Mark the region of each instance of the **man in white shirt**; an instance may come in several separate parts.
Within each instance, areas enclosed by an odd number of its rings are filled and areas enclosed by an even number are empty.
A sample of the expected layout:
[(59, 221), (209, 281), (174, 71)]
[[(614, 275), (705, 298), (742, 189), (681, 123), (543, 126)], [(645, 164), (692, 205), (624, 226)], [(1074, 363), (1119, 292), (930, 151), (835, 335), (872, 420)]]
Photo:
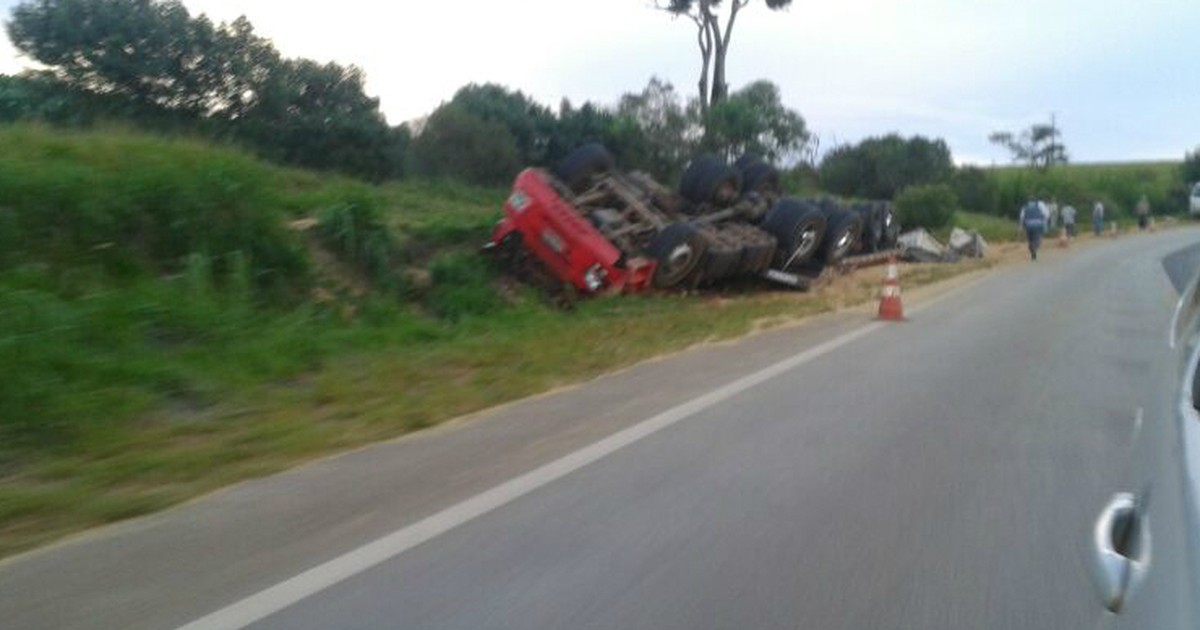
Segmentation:
[(1103, 203), (1097, 199), (1093, 207), (1092, 214), (1093, 229), (1096, 236), (1100, 236), (1103, 230), (1105, 210)]
[(1066, 230), (1068, 235), (1073, 239), (1076, 235), (1076, 219), (1077, 211), (1073, 206), (1068, 204), (1061, 209), (1061, 214), (1063, 226)]

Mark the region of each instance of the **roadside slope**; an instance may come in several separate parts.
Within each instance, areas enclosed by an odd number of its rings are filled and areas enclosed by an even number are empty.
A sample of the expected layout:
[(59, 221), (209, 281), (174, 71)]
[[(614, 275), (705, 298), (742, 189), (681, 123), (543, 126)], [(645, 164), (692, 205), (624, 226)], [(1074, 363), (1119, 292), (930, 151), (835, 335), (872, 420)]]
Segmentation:
[[(155, 137), (123, 130), (68, 132), (33, 126), (0, 127), (0, 366), (0, 556), (10, 555), (88, 528), (153, 512), (223, 486), (589, 378), (701, 342), (734, 338), (758, 328), (873, 299), (878, 274), (866, 270), (813, 294), (778, 293), (752, 283), (702, 295), (668, 295), (591, 301), (568, 313), (549, 307), (531, 290), (503, 282), (475, 251), (498, 213), (504, 193), (435, 182), (408, 182), (380, 187), (266, 165), (231, 149), (188, 139)], [(910, 287), (975, 268), (964, 265), (921, 268), (905, 277)]]

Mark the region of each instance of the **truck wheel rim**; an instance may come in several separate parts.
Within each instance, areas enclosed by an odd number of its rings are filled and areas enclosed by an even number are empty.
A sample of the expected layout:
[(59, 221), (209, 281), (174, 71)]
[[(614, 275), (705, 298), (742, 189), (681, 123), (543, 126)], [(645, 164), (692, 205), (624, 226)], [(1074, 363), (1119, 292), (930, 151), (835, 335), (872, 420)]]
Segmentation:
[(686, 267), (687, 263), (691, 261), (693, 251), (690, 245), (686, 244), (681, 244), (672, 249), (667, 259), (668, 268), (672, 270)]
[(851, 235), (849, 231), (845, 231), (841, 236), (837, 242), (837, 248), (839, 251), (848, 248), (850, 244), (851, 240)]
[(811, 251), (815, 246), (817, 242), (817, 231), (811, 227), (804, 230), (801, 235), (800, 242), (796, 250), (797, 258), (803, 257)]
[(673, 286), (682, 280), (695, 264), (695, 257), (693, 248), (688, 244), (684, 243), (676, 246), (665, 256), (660, 265), (660, 286)]

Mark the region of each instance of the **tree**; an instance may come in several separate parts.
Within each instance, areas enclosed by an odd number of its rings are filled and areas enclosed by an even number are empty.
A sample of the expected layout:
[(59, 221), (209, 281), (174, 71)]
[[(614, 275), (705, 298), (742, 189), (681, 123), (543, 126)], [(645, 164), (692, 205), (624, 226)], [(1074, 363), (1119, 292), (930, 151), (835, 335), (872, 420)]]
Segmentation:
[[(203, 15), (193, 18), (178, 0), (26, 0), (14, 8), (7, 30), (15, 46), (49, 68), (38, 79), (57, 88), (45, 93), (70, 97), (88, 119), (71, 121), (82, 125), (99, 116), (123, 118), (151, 128), (190, 129), (246, 143), (267, 157), (308, 167), (333, 169), (374, 179), (399, 175), (408, 132), (389, 128), (379, 110), (379, 101), (364, 94), (364, 76), (359, 68), (282, 58), (270, 41), (257, 35), (246, 17), (215, 26)], [(55, 106), (47, 110), (56, 115), (64, 108)]]
[(378, 100), (364, 94), (364, 75), (360, 68), (333, 63), (319, 64), (310, 60), (284, 60), (272, 70), (271, 79), (261, 85), (256, 105), (237, 119), (238, 134), (279, 161), (316, 169), (335, 170), (376, 180), (398, 175), (401, 162), (397, 160), (394, 144), (407, 144), (407, 138), (402, 131), (389, 128), (379, 108)]
[(1025, 162), (1032, 168), (1044, 170), (1055, 164), (1064, 164), (1069, 162), (1065, 147), (1061, 141), (1061, 133), (1053, 117), (1050, 124), (1035, 124), (1017, 134), (1006, 131), (993, 132), (989, 137), (990, 142), (1004, 147), (1011, 153), (1013, 162)]
[(846, 145), (833, 149), (821, 160), (820, 173), (822, 187), (831, 192), (849, 196), (890, 199), (907, 186), (943, 183), (949, 180), (954, 171), (949, 147), (940, 139), (932, 140), (917, 135), (907, 139), (895, 134), (877, 138), (869, 138), (854, 146)]
[[(81, 92), (64, 85), (48, 73), (41, 71), (27, 71), (18, 76), (0, 75), (0, 122), (11, 122), (24, 120), (45, 122), (59, 125), (82, 126), (89, 125), (102, 118), (127, 116), (130, 112), (129, 102), (122, 98)], [(145, 125), (160, 127), (161, 120), (142, 117)]]
[(1186, 153), (1184, 161), (1181, 167), (1182, 182), (1186, 185), (1190, 185), (1200, 182), (1200, 147), (1197, 147), (1194, 151)]
[(548, 164), (557, 164), (575, 149), (585, 144), (596, 142), (607, 145), (610, 150), (619, 150), (611, 134), (614, 121), (613, 113), (588, 101), (579, 107), (574, 107), (568, 99), (564, 98), (560, 104), (557, 121), (546, 148), (546, 160)]
[(40, 0), (23, 2), (15, 8), (7, 30), (15, 46), (49, 68), (48, 73), (67, 88), (85, 93), (126, 98), (134, 110), (152, 108), (183, 112), (197, 117), (235, 120), (254, 107), (282, 59), (269, 41), (256, 35), (251, 24), (243, 16), (231, 23), (216, 26), (204, 15), (193, 18), (178, 0)]
[(39, 119), (55, 114), (68, 104), (70, 100), (66, 94), (58, 94), (53, 97), (47, 93), (45, 84), (39, 81), (33, 76), (16, 76), (0, 75), (0, 124), (22, 120)]
[(515, 140), (520, 161), (526, 164), (547, 165), (547, 151), (556, 121), (552, 112), (546, 107), (534, 101), (519, 91), (512, 91), (497, 84), (470, 84), (458, 90), (451, 101), (452, 104), (484, 121), (498, 123), (504, 126)]
[(1003, 214), (996, 185), (985, 170), (972, 166), (966, 166), (956, 170), (951, 181), (951, 186), (962, 208), (972, 212), (999, 215)]
[(413, 139), (412, 150), (415, 168), (419, 174), (429, 177), (447, 177), (482, 185), (500, 185), (508, 182), (522, 166), (516, 140), (506, 127), (499, 122), (487, 121), (457, 105), (451, 103), (442, 105), (429, 118), (420, 134)]
[(174, 96), (178, 70), (196, 62), (194, 52), (188, 44), (189, 16), (185, 7), (176, 0), (157, 2), (153, 0), (109, 0), (102, 2), (83, 0), (38, 0), (17, 5), (7, 26), (8, 34), (15, 47), (49, 67), (56, 77), (69, 86), (100, 94), (120, 93), (136, 103), (166, 105)]
[(612, 148), (624, 166), (634, 169), (645, 170), (664, 180), (672, 180), (681, 173), (695, 146), (696, 124), (689, 116), (680, 96), (670, 83), (653, 76), (641, 93), (626, 93), (619, 100), (609, 135), (613, 144)]
[[(202, 38), (211, 37), (211, 40), (201, 40), (198, 45), (212, 50), (195, 69), (197, 76), (193, 87), (200, 95), (208, 115), (230, 121), (239, 121), (261, 104), (266, 92), (280, 81), (279, 72), (284, 61), (269, 40), (257, 35), (249, 21), (243, 15), (231, 23), (219, 25), (210, 32), (202, 26), (196, 28), (196, 36)], [(203, 24), (208, 19), (201, 15), (197, 20)]]
[(706, 148), (722, 153), (731, 161), (746, 153), (754, 153), (774, 162), (793, 155), (806, 144), (810, 137), (803, 118), (799, 114), (783, 105), (778, 87), (766, 80), (759, 80), (730, 95), (728, 99), (711, 107), (708, 113), (705, 141)]
[[(721, 0), (655, 0), (656, 8), (691, 20), (697, 28), (697, 43), (700, 50), (702, 65), (698, 87), (701, 118), (706, 120), (709, 108), (724, 101), (729, 93), (726, 75), (726, 61), (732, 35), (738, 14), (752, 0), (729, 0), (728, 13), (722, 25)], [(791, 0), (763, 0), (772, 11), (791, 5)]]

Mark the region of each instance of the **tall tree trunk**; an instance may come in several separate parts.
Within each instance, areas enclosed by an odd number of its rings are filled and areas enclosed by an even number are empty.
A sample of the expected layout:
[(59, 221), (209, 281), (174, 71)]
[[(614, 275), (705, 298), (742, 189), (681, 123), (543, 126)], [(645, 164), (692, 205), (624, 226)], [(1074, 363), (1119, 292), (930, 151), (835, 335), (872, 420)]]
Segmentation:
[[(713, 12), (711, 0), (699, 0), (699, 11), (701, 19), (705, 24), (711, 44), (710, 50), (712, 54), (711, 81), (711, 90), (704, 108), (705, 113), (713, 106), (724, 100), (727, 92), (727, 87), (724, 82), (724, 65), (726, 41), (722, 34), (719, 16)], [(710, 68), (705, 68), (707, 73)]]
[(723, 46), (718, 46), (714, 52), (714, 60), (712, 76), (713, 83), (709, 105), (714, 106), (726, 100), (728, 96), (728, 86), (725, 72), (726, 48)]
[(710, 106), (714, 106), (727, 99), (729, 92), (729, 88), (726, 78), (726, 59), (731, 40), (733, 30), (739, 11), (748, 4), (749, 0), (731, 0), (730, 13), (723, 32), (719, 20), (719, 16), (712, 13), (708, 0), (701, 0), (702, 11), (710, 22), (714, 40), (712, 80), (712, 90), (709, 102)]
[(711, 66), (714, 40), (708, 22), (701, 16), (693, 18), (697, 24), (698, 31), (697, 36), (702, 58), (702, 70), (698, 84), (700, 105), (702, 118), (706, 118), (709, 104), (709, 74)]

